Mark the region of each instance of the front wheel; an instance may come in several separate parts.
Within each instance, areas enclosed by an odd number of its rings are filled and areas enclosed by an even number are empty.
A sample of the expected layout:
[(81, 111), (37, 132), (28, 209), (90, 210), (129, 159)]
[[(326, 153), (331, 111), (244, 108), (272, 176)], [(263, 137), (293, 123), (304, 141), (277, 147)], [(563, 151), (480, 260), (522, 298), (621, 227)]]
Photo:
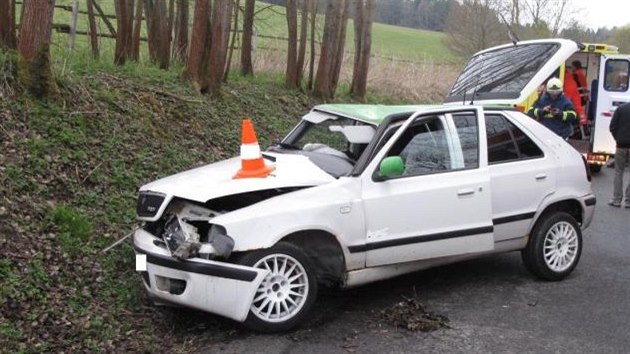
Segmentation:
[(582, 252), (582, 237), (581, 230), (575, 219), (569, 214), (562, 212), (556, 212), (545, 216), (539, 220), (532, 231), (528, 244), (521, 254), (524, 265), (530, 272), (542, 279), (546, 280), (557, 281), (562, 279), (569, 275), (577, 265)]
[(240, 264), (270, 271), (257, 290), (256, 290), (245, 325), (254, 330), (265, 332), (275, 332), (288, 330), (300, 324), (303, 320), (314, 303), (317, 293), (317, 283), (314, 270), (308, 258), (300, 248), (292, 244), (284, 242), (280, 242), (272, 248), (252, 252), (245, 255), (239, 260)]

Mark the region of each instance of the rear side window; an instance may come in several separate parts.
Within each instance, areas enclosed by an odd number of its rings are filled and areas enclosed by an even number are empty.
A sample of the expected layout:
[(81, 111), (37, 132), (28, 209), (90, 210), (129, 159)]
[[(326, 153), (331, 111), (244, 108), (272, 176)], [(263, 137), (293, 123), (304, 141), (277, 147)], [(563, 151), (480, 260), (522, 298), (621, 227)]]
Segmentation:
[(536, 158), (540, 158), (544, 156), (542, 151), (526, 134), (503, 116), (496, 114), (486, 114), (486, 121), (487, 140), (488, 150), (488, 164), (494, 164)]
[(620, 92), (624, 92), (628, 90), (628, 86), (629, 82), (628, 79), (630, 68), (630, 62), (626, 60), (611, 59), (606, 62), (604, 87), (607, 91)]
[(446, 100), (448, 102), (464, 101), (467, 97), (477, 99), (518, 98), (522, 90), (538, 72), (543, 65), (557, 52), (559, 45), (546, 43), (535, 43), (531, 44), (505, 47), (488, 52), (479, 54), (471, 58), (453, 86)]

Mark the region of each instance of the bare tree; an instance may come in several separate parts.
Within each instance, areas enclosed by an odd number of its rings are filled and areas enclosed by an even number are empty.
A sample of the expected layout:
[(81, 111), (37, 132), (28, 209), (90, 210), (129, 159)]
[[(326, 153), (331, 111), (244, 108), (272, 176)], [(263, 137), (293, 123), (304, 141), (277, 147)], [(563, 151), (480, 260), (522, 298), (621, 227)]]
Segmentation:
[[(89, 32), (92, 54), (94, 58), (98, 58), (100, 55), (99, 45), (98, 38), (98, 32), (96, 24), (96, 20), (93, 5), (93, 0), (87, 0), (87, 7), (89, 27)], [(139, 4), (142, 0), (138, 0)]]
[(115, 8), (117, 20), (117, 32), (114, 62), (118, 65), (123, 65), (131, 53), (133, 26), (133, 20), (134, 0), (115, 0)]
[(311, 34), (310, 47), (309, 74), (307, 86), (308, 90), (312, 90), (314, 82), (315, 54), (316, 23), (318, 4), (318, 0), (310, 0), (310, 30)]
[(287, 0), (286, 5), (286, 14), (288, 33), (288, 49), (286, 71), (286, 86), (290, 88), (297, 88), (299, 85), (298, 78), (297, 55), (297, 0)]
[[(345, 30), (340, 27), (346, 24), (343, 22), (344, 16), (347, 20), (347, 13), (343, 14), (347, 8), (346, 0), (332, 1), (327, 4), (325, 22), (317, 73), (315, 79), (313, 91), (314, 95), (323, 98), (333, 98), (336, 90), (336, 86), (338, 75), (337, 69), (340, 68), (341, 61), (343, 57), (343, 45), (342, 41), (345, 42)], [(343, 32), (344, 37), (340, 37)]]
[(374, 0), (354, 0), (355, 4), (354, 17), (354, 22), (355, 36), (354, 40), (355, 46), (355, 52), (352, 83), (350, 93), (354, 98), (364, 100), (367, 88), (367, 79), (369, 68), (371, 49), (371, 39), (373, 11), (375, 2)]
[(209, 27), (209, 13), (210, 7), (209, 0), (196, 0), (193, 18), (193, 24), (186, 68), (184, 72), (184, 77), (192, 81), (198, 91), (205, 89), (205, 60), (204, 58), (206, 50)]
[(336, 40), (337, 48), (335, 48), (335, 52), (332, 76), (331, 84), (333, 96), (337, 86), (340, 75), (342, 64), (344, 58), (345, 52), (345, 43), (348, 19), (349, 17), (349, 5), (351, 0), (343, 0), (342, 4), (340, 22), (337, 28)]
[(297, 82), (301, 85), (304, 70), (304, 66), (306, 50), (307, 43), (308, 25), (309, 12), (310, 4), (312, 0), (302, 0), (301, 13), (300, 35), (300, 39), (298, 53), (297, 63), (298, 75)]
[(188, 41), (188, 30), (189, 8), (189, 0), (177, 0), (177, 15), (175, 23), (175, 41), (173, 47), (174, 51), (173, 55), (175, 59), (182, 63), (186, 62), (187, 55)]
[(210, 51), (208, 59), (207, 76), (207, 90), (209, 94), (214, 95), (218, 94), (222, 83), (223, 75), (226, 65), (226, 60), (227, 54), (229, 33), (231, 21), (231, 16), (233, 4), (233, 0), (215, 0), (212, 11), (211, 22), (211, 30)]
[(0, 49), (15, 49), (17, 45), (15, 22), (15, 0), (0, 0)]
[(253, 75), (252, 52), (252, 46), (253, 28), (254, 20), (255, 0), (245, 0), (245, 7), (243, 23), (243, 31), (241, 47), (241, 75)]
[(53, 76), (50, 63), (50, 40), (52, 28), (52, 21), (54, 10), (55, 0), (39, 1), (28, 1), (23, 4), (23, 13), (21, 17), (21, 21), (18, 49), (18, 78), (22, 85), (28, 89), (34, 96), (39, 97), (58, 94), (58, 89)]
[(446, 43), (451, 50), (465, 57), (468, 57), (478, 51), (508, 41), (507, 32), (504, 27), (500, 22), (494, 9), (495, 0), (463, 0), (462, 5), (454, 5), (447, 19), (446, 28), (447, 39)]
[(223, 82), (227, 82), (229, 73), (231, 68), (233, 53), (236, 46), (236, 42), (238, 37), (238, 28), (239, 20), (240, 4), (240, 0), (236, 0), (236, 3), (234, 7), (234, 17), (232, 34), (227, 61), (225, 72), (223, 78)]
[(140, 39), (143, 17), (143, 7), (144, 9), (143, 2), (146, 0), (137, 0), (136, 3), (135, 13), (135, 17), (133, 23), (133, 30), (131, 42), (131, 49), (130, 58), (135, 61), (139, 61), (140, 43)]
[(159, 67), (163, 69), (168, 69), (170, 62), (170, 37), (168, 24), (166, 0), (145, 0), (145, 11), (147, 19), (149, 50), (151, 60), (158, 63)]

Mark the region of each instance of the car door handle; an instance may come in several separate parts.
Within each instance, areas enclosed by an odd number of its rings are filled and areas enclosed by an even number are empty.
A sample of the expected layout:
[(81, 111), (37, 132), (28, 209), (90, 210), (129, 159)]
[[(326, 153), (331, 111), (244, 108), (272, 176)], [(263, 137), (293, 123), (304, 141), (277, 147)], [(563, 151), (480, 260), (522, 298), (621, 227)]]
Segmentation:
[(472, 188), (468, 188), (464, 189), (461, 189), (457, 191), (457, 195), (459, 196), (463, 196), (470, 195), (474, 194), (475, 190)]
[(535, 176), (536, 180), (543, 180), (547, 178), (547, 175), (543, 173), (539, 174), (538, 174)]

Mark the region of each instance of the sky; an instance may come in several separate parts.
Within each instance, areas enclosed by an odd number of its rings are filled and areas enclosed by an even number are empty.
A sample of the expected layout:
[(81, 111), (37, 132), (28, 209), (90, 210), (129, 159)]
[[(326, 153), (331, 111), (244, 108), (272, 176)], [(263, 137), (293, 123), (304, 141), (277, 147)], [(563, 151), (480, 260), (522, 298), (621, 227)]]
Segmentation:
[(614, 26), (622, 26), (630, 24), (630, 1), (624, 0), (571, 0), (576, 9), (580, 9), (579, 16), (580, 22), (584, 24), (586, 27), (596, 29), (602, 27), (606, 27), (610, 28)]

